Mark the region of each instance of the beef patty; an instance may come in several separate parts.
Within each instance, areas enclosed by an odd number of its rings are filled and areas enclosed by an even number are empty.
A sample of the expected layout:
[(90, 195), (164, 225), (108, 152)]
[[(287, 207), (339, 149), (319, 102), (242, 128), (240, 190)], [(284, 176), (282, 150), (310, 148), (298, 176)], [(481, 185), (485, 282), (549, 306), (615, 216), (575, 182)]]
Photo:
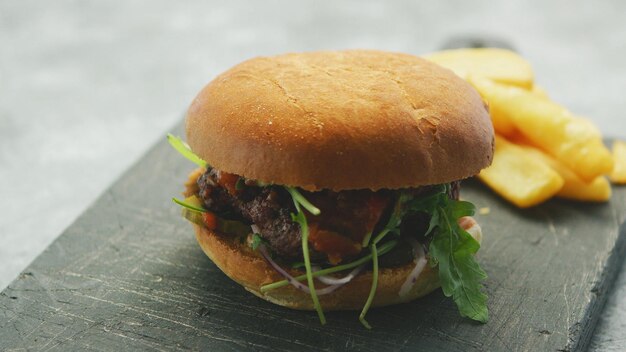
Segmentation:
[[(198, 178), (199, 196), (207, 209), (224, 217), (240, 220), (258, 227), (262, 238), (267, 242), (275, 254), (288, 259), (297, 259), (302, 258), (300, 225), (292, 220), (291, 215), (296, 211), (290, 194), (281, 186), (272, 185), (261, 187), (254, 181), (241, 179), (239, 176), (214, 169), (209, 169)], [(397, 190), (352, 190), (336, 192), (325, 190), (317, 192), (301, 191), (305, 198), (321, 210), (319, 217), (305, 212), (309, 223), (313, 257), (319, 260), (324, 256), (333, 264), (360, 253), (363, 239), (367, 233), (375, 231), (387, 218), (399, 193)], [(404, 219), (403, 233), (409, 226), (415, 234), (417, 229), (426, 229), (429, 219), (423, 215)], [(449, 195), (453, 199), (458, 199), (459, 191), (459, 182), (453, 182)], [(431, 185), (410, 189), (415, 193), (424, 193), (431, 189)]]

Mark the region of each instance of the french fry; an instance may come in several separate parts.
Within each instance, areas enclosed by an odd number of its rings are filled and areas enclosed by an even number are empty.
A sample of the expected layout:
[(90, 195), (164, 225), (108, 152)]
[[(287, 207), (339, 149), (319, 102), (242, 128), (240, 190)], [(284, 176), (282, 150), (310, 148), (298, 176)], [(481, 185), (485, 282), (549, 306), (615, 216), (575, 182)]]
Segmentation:
[(523, 148), (512, 143), (500, 136), (496, 136), (496, 146), (492, 165), (486, 169), (482, 170), (478, 177), (491, 188), (503, 197), (520, 208), (527, 208), (538, 204), (548, 199), (554, 195), (562, 188), (564, 181), (560, 175), (542, 161), (534, 157)]
[(506, 104), (506, 102), (512, 99), (519, 94), (518, 91), (524, 91), (521, 88), (508, 86), (500, 85), (488, 79), (476, 76), (469, 76), (467, 79), (480, 94), (483, 99), (488, 102), (491, 118), (496, 132), (503, 136), (508, 137), (512, 136), (517, 133), (515, 126), (507, 111), (503, 108)]
[(615, 164), (613, 171), (610, 176), (611, 181), (617, 184), (626, 184), (626, 142), (622, 141), (614, 141), (612, 148), (613, 155)]
[(459, 49), (439, 52), (427, 55), (427, 59), (450, 69), (473, 85), (489, 105), (491, 117), (496, 133), (496, 149), (492, 166), (482, 171), (479, 178), (505, 198), (521, 208), (538, 204), (554, 195), (573, 200), (600, 202), (609, 200), (611, 194), (611, 186), (605, 175), (609, 174), (612, 182), (626, 184), (626, 142), (616, 142), (613, 146), (613, 156), (604, 145), (601, 133), (591, 121), (571, 114), (567, 109), (551, 101), (544, 89), (534, 84), (533, 70), (529, 63), (514, 52), (498, 49)]
[(506, 123), (500, 122), (500, 128), (504, 129), (501, 125), (507, 125), (503, 133), (507, 136), (514, 135), (516, 129), (536, 146), (545, 151), (565, 164), (585, 181), (590, 182), (599, 176), (610, 173), (613, 167), (613, 159), (610, 153), (603, 143), (599, 132), (590, 121), (573, 115), (564, 108), (557, 104), (523, 89), (518, 89), (492, 82), (488, 82), (470, 77), (470, 81), (488, 102), (490, 106), (495, 127), (497, 121), (506, 121)]
[(549, 100), (549, 97), (546, 91), (541, 87), (536, 84), (535, 83), (530, 91), (535, 95), (538, 97), (548, 100)]
[(534, 74), (531, 65), (519, 55), (511, 51), (502, 49), (490, 48), (478, 48), (476, 49), (462, 49), (442, 51), (426, 55), (425, 58), (449, 69), (453, 71), (462, 78), (466, 78), (471, 75), (474, 76), (484, 77), (500, 83), (531, 89), (533, 85)]
[(519, 145), (523, 148), (532, 156), (548, 165), (560, 175), (564, 181), (563, 187), (556, 193), (556, 196), (568, 199), (582, 201), (601, 202), (608, 201), (611, 196), (611, 187), (605, 176), (600, 176), (590, 182), (584, 182), (579, 176), (558, 160), (538, 149), (528, 145)]

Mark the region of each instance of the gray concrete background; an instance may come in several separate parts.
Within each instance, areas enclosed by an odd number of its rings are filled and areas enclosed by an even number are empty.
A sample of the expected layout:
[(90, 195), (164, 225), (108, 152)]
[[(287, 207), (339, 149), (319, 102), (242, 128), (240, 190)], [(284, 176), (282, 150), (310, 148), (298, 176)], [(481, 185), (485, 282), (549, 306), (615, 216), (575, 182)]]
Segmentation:
[[(420, 54), (435, 50), (453, 36), (495, 36), (511, 42), (534, 66), (538, 82), (557, 100), (575, 112), (590, 117), (606, 135), (626, 138), (626, 100), (623, 95), (626, 90), (626, 1), (542, 1), (534, 5), (529, 1), (474, 2), (460, 1), (298, 1), (194, 1), (134, 0), (101, 2), (61, 0), (57, 1), (1, 0), (0, 9), (0, 214), (0, 288), (5, 286), (83, 211), (94, 199), (178, 120), (197, 91), (221, 70), (252, 56), (319, 49), (374, 48)], [(625, 263), (593, 341), (590, 351), (626, 351), (626, 268)]]

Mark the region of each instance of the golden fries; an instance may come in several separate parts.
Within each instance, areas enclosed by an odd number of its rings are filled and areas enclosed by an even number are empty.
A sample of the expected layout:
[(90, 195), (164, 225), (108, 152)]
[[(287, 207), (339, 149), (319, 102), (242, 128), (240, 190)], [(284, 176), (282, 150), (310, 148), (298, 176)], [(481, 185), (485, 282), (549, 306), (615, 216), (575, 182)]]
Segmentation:
[(481, 171), (479, 178), (503, 197), (519, 207), (524, 208), (536, 205), (552, 197), (562, 188), (564, 181), (561, 176), (542, 161), (534, 157), (521, 147), (514, 144), (499, 136), (496, 136), (496, 148), (492, 165), (488, 168)]
[(494, 82), (485, 78), (474, 76), (469, 76), (468, 81), (480, 94), (483, 99), (488, 102), (491, 116), (495, 131), (501, 135), (508, 137), (512, 136), (517, 132), (514, 124), (506, 109), (503, 109), (510, 100), (519, 93), (517, 92), (524, 90), (520, 88), (511, 86), (498, 85)]
[(563, 186), (556, 194), (556, 196), (568, 199), (581, 201), (604, 202), (611, 198), (611, 187), (605, 176), (599, 176), (591, 182), (586, 182), (562, 163), (556, 159), (536, 148), (526, 145), (521, 145), (528, 153), (538, 160), (542, 161), (549, 166), (563, 178), (564, 182)]
[(549, 97), (546, 91), (541, 87), (535, 84), (530, 91), (536, 96), (544, 99), (549, 100)]
[(442, 51), (426, 55), (425, 58), (449, 69), (453, 71), (462, 78), (466, 78), (471, 75), (473, 76), (484, 77), (497, 82), (529, 89), (533, 88), (533, 71), (531, 65), (519, 55), (514, 52), (508, 50), (492, 48), (480, 48), (478, 49), (462, 49)]
[(611, 182), (626, 184), (626, 142), (614, 142), (612, 155), (604, 145), (601, 133), (591, 121), (574, 115), (565, 108), (551, 101), (545, 90), (535, 84), (531, 65), (519, 55), (510, 51), (498, 49), (458, 49), (429, 54), (426, 58), (453, 71), (474, 86), (488, 104), (496, 135), (496, 148), (492, 166), (482, 171), (478, 177), (500, 195), (519, 207), (529, 207), (540, 203), (554, 196), (580, 201), (604, 202), (611, 198), (611, 186), (606, 176), (610, 174)]
[(615, 163), (613, 171), (610, 176), (611, 181), (618, 184), (626, 184), (626, 142), (622, 141), (616, 141), (613, 143), (612, 150)]
[(587, 120), (574, 116), (567, 110), (559, 105), (529, 91), (479, 79), (469, 78), (471, 82), (489, 103), (494, 123), (494, 127), (502, 129), (501, 133), (507, 136), (512, 136), (516, 129), (522, 134), (534, 145), (544, 150), (565, 164), (585, 181), (592, 181), (599, 176), (610, 173), (613, 167), (613, 159), (610, 153), (603, 143), (599, 131)]

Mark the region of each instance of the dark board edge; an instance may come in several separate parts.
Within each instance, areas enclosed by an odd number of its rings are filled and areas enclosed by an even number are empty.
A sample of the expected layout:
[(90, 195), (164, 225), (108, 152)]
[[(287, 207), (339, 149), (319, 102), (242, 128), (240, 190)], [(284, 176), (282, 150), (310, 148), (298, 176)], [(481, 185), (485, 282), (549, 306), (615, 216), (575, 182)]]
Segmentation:
[(601, 276), (599, 280), (595, 282), (591, 290), (592, 298), (588, 305), (584, 315), (587, 319), (581, 322), (578, 322), (569, 328), (569, 342), (562, 351), (564, 352), (575, 351), (587, 351), (602, 312), (619, 273), (626, 255), (626, 223), (622, 223), (619, 227), (618, 237), (615, 246), (601, 271)]

